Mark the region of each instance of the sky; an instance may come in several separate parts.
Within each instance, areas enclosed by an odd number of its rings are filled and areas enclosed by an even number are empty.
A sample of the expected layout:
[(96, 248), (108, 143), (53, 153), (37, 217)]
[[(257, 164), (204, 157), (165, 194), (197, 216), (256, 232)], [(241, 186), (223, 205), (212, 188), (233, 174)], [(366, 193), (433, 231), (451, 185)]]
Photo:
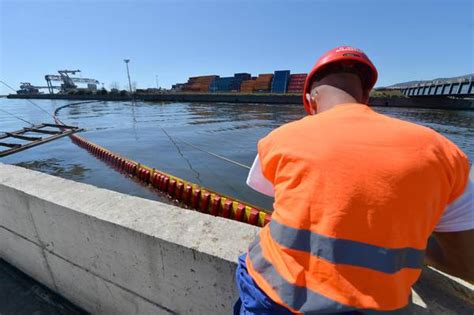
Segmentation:
[[(474, 1), (445, 0), (377, 1), (356, 0), (352, 1), (243, 0), (185, 1), (158, 1), (66, 0), (48, 1), (0, 0), (0, 79), (15, 87), (21, 82), (30, 82), (36, 85), (45, 85), (44, 74), (55, 74), (60, 69), (80, 69), (82, 77), (96, 78), (108, 89), (114, 81), (126, 89), (127, 76), (123, 59), (130, 58), (130, 73), (138, 88), (156, 87), (157, 75), (159, 86), (168, 88), (174, 83), (186, 81), (189, 76), (213, 74), (231, 76), (237, 72), (248, 72), (254, 75), (287, 69), (294, 73), (308, 72), (321, 54), (338, 45), (351, 45), (363, 49), (378, 68), (380, 78), (375, 86), (384, 86), (405, 81), (462, 75), (474, 72)], [(11, 93), (5, 86), (0, 86), (0, 94)]]

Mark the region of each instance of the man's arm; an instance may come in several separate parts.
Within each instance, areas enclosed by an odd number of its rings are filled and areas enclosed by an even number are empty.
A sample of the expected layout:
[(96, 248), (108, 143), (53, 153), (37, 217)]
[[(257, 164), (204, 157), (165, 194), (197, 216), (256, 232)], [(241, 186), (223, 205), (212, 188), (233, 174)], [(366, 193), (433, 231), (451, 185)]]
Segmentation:
[(426, 263), (442, 271), (465, 280), (471, 283), (474, 283), (474, 229), (457, 232), (435, 232), (430, 240), (426, 253)]
[(474, 185), (469, 179), (465, 189), (461, 196), (446, 208), (444, 213), (435, 229), (433, 235), (430, 239), (426, 253), (426, 262), (436, 268), (442, 271), (465, 280), (474, 284), (474, 204), (473, 200), (474, 196)]

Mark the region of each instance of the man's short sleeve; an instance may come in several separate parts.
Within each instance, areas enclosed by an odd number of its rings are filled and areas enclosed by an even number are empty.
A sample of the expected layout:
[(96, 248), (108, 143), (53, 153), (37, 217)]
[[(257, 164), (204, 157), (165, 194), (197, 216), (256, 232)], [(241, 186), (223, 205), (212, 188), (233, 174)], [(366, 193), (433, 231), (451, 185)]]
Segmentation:
[(467, 185), (469, 181), (469, 161), (465, 153), (460, 149), (455, 144), (445, 137), (441, 137), (443, 143), (446, 160), (447, 171), (450, 178), (451, 188), (448, 199), (448, 204), (451, 204), (461, 196), (466, 189)]
[(469, 161), (466, 155), (463, 151), (447, 138), (440, 136), (444, 152), (442, 161), (444, 162), (451, 186), (447, 198), (447, 205), (443, 214), (434, 230), (436, 232), (454, 232), (468, 230), (474, 228), (473, 189), (473, 185), (469, 177)]
[(474, 229), (474, 204), (473, 200), (474, 196), (474, 185), (469, 179), (466, 188), (460, 197), (447, 206), (445, 210), (434, 231), (437, 232), (456, 232)]

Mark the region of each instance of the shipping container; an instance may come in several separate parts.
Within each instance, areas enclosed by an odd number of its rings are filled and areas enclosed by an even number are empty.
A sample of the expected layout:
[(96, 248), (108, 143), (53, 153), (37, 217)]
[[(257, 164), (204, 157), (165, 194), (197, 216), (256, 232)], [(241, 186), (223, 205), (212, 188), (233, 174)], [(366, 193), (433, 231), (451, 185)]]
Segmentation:
[(274, 74), (271, 86), (271, 92), (274, 93), (286, 93), (289, 81), (290, 75), (290, 71), (288, 70), (278, 70), (280, 71), (275, 71)]
[(247, 80), (251, 79), (251, 74), (247, 73), (235, 73), (234, 76), (234, 78), (238, 79), (244, 81), (242, 80)]
[(231, 84), (230, 87), (231, 91), (234, 92), (239, 92), (240, 90), (241, 83), (245, 80), (249, 80), (251, 78), (251, 74), (247, 73), (235, 73), (234, 75), (234, 79)]
[(209, 88), (211, 92), (239, 92), (240, 90), (241, 85), (242, 81), (247, 80), (251, 78), (251, 75), (247, 73), (235, 73), (233, 77), (227, 77), (219, 78), (214, 81), (210, 84), (210, 88)]
[(261, 74), (256, 79), (252, 78), (252, 80), (244, 80), (240, 86), (240, 91), (243, 93), (264, 92), (268, 92), (270, 91), (273, 74)]
[(304, 84), (306, 79), (307, 74), (306, 73), (303, 73), (299, 74), (292, 74), (290, 75), (290, 79), (287, 90), (287, 93), (302, 93), (304, 88)]
[(246, 80), (242, 81), (240, 88), (240, 92), (243, 93), (252, 93), (254, 92), (254, 88), (256, 80), (252, 79), (248, 80)]
[(189, 78), (187, 83), (182, 87), (182, 91), (189, 92), (208, 92), (210, 83), (216, 79), (220, 77), (216, 75), (207, 75), (205, 76), (201, 76), (191, 77)]
[(199, 92), (237, 92), (246, 93), (261, 92), (284, 93), (301, 93), (304, 87), (305, 80), (307, 75), (306, 73), (290, 74), (290, 70), (276, 70), (273, 74), (269, 73), (260, 74), (258, 77), (252, 77), (250, 73), (236, 73), (231, 77), (221, 77), (217, 75), (207, 75), (190, 77), (187, 83), (174, 86), (174, 91)]
[(230, 92), (231, 90), (231, 86), (232, 82), (234, 79), (234, 77), (222, 77), (215, 80), (210, 84), (209, 89), (210, 92)]
[(188, 81), (188, 82), (203, 81), (211, 81), (220, 77), (217, 75), (205, 75), (207, 76), (202, 76), (190, 77)]

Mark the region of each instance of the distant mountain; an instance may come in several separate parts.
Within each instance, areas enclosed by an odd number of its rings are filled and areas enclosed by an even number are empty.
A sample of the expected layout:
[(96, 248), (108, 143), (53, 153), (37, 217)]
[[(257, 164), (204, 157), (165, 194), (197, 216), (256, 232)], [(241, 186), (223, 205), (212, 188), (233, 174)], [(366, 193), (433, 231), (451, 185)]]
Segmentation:
[(385, 87), (386, 88), (397, 88), (414, 85), (417, 84), (430, 82), (437, 81), (452, 81), (460, 79), (469, 79), (470, 77), (474, 77), (474, 73), (470, 73), (472, 74), (468, 74), (460, 76), (447, 78), (438, 78), (430, 80), (418, 80), (410, 81), (399, 83)]

